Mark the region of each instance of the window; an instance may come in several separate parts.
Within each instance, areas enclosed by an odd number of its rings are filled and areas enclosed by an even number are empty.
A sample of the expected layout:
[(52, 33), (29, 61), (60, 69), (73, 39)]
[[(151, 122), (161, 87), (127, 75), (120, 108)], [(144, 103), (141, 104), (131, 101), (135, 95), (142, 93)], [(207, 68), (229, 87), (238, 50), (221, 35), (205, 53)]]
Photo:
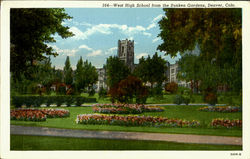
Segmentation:
[(124, 53), (124, 46), (122, 46), (122, 53)]
[(171, 69), (171, 73), (174, 73), (174, 69)]

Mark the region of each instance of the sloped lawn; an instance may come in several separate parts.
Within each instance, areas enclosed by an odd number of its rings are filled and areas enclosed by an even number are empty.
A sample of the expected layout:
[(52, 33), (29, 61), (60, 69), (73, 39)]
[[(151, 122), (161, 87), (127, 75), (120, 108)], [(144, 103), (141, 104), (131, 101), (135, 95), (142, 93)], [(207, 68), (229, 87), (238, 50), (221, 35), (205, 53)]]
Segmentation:
[(68, 109), (70, 112), (70, 117), (66, 118), (55, 118), (51, 119), (49, 118), (45, 121), (41, 122), (23, 121), (17, 121), (11, 120), (11, 124), (17, 125), (32, 126), (38, 126), (59, 128), (74, 129), (98, 130), (121, 131), (129, 131), (144, 132), (167, 133), (191, 134), (209, 135), (228, 136), (242, 136), (242, 128), (230, 128), (232, 129), (224, 128), (213, 128), (209, 125), (213, 119), (217, 118), (238, 119), (242, 119), (242, 112), (232, 113), (206, 112), (200, 111), (198, 109), (204, 106), (164, 106), (165, 111), (161, 112), (146, 112), (138, 115), (153, 116), (159, 116), (171, 118), (175, 118), (189, 120), (197, 120), (201, 122), (201, 127), (197, 128), (167, 128), (145, 127), (130, 127), (122, 126), (100, 125), (90, 125), (76, 124), (75, 119), (78, 114), (93, 114), (92, 107), (67, 107), (62, 109)]
[[(217, 145), (195, 144), (178, 143), (170, 142), (157, 141), (125, 140), (117, 140), (103, 139), (73, 138), (53, 137), (35, 136), (11, 135), (11, 150), (218, 150), (242, 150), (242, 146), (226, 145)], [(57, 144), (62, 143), (64, 144)]]

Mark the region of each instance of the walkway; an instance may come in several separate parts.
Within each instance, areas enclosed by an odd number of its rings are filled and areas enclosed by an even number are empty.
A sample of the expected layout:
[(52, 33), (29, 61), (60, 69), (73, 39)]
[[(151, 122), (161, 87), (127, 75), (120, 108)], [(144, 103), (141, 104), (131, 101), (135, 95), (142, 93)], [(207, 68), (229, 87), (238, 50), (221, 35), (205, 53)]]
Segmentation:
[(57, 128), (37, 127), (29, 127), (23, 126), (11, 125), (11, 128), (10, 133), (12, 134), (21, 135), (25, 135), (48, 136), (68, 137), (85, 138), (89, 138), (112, 139), (117, 139), (138, 140), (142, 140), (165, 141), (171, 142), (188, 143), (209, 144), (232, 145), (242, 145), (242, 138), (240, 137), (235, 137), (213, 136), (194, 135), (178, 134), (155, 133), (132, 132), (128, 132), (108, 131), (95, 131), (83, 130), (61, 129)]

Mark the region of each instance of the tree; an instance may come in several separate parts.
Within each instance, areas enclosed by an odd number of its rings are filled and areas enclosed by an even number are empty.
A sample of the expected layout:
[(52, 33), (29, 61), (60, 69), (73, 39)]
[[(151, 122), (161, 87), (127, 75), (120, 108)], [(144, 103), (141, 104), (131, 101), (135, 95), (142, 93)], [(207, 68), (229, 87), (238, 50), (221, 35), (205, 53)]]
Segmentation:
[(73, 81), (73, 71), (71, 67), (70, 62), (69, 56), (68, 55), (65, 62), (64, 71), (64, 83), (68, 85), (72, 85)]
[(115, 100), (121, 103), (131, 103), (133, 100), (133, 98), (136, 98), (136, 103), (145, 103), (148, 95), (147, 87), (145, 87), (140, 79), (131, 75), (126, 78), (122, 80), (117, 84), (110, 89), (108, 93), (111, 97), (114, 102)]
[(98, 74), (95, 67), (93, 66), (92, 65), (90, 61), (89, 63), (87, 59), (83, 64), (83, 83), (85, 83), (85, 87), (89, 88), (88, 89), (89, 95), (93, 95), (94, 93), (93, 86), (98, 80)]
[[(159, 51), (163, 51), (172, 56), (175, 56), (179, 51), (182, 55), (186, 50), (193, 50), (196, 45), (199, 45), (200, 49), (200, 59), (210, 68), (220, 68), (223, 73), (222, 83), (229, 84), (232, 89), (238, 92), (240, 92), (242, 88), (242, 9), (233, 8), (231, 9), (164, 9), (166, 17), (163, 18), (159, 23), (161, 31), (159, 35), (164, 42), (158, 46)], [(213, 72), (208, 73), (213, 76)], [(229, 72), (233, 72), (235, 74), (229, 74)]]
[(148, 82), (151, 84), (151, 88), (153, 88), (154, 84), (156, 84), (161, 85), (162, 83), (166, 78), (165, 73), (167, 68), (166, 63), (166, 61), (159, 56), (157, 55), (159, 54), (155, 53), (152, 58), (149, 55), (147, 59), (145, 59), (142, 57), (139, 61), (139, 63), (135, 70), (135, 74), (144, 82)]
[(191, 81), (191, 88), (194, 93), (198, 92), (198, 83), (201, 79), (202, 74), (201, 70), (203, 67), (200, 57), (197, 55), (190, 54), (186, 54), (182, 56), (182, 57), (178, 62), (179, 72), (178, 70), (178, 75), (177, 75), (179, 79), (187, 81)]
[(35, 61), (40, 61), (45, 58), (49, 55), (57, 56), (58, 55), (47, 43), (57, 42), (52, 35), (55, 35), (56, 33), (63, 38), (65, 38), (73, 36), (73, 33), (69, 31), (69, 27), (62, 26), (62, 22), (67, 19), (72, 19), (63, 9), (47, 9), (37, 8), (35, 9), (10, 9), (10, 35), (11, 49), (10, 56), (11, 58), (10, 63), (10, 67), (12, 75), (12, 78), (20, 77), (23, 72), (27, 76), (29, 76), (28, 68), (33, 68)]
[(173, 82), (166, 84), (165, 89), (165, 91), (172, 93), (172, 94), (177, 92), (178, 86), (178, 84), (174, 82)]
[(84, 79), (84, 71), (82, 57), (80, 57), (80, 59), (77, 64), (76, 68), (75, 77), (75, 81), (77, 90), (80, 91), (80, 90), (85, 88), (86, 87), (86, 83)]
[(103, 67), (106, 69), (107, 75), (107, 85), (111, 88), (117, 84), (122, 80), (126, 78), (130, 74), (131, 74), (129, 69), (118, 57), (114, 56), (115, 57), (110, 56), (107, 60), (106, 65)]

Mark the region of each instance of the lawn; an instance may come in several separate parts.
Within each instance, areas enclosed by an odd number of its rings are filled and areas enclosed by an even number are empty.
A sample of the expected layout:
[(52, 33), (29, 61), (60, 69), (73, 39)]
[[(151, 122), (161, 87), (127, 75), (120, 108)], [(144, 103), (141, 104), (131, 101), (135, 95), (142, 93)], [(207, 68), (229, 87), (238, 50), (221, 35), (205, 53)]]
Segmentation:
[[(174, 99), (176, 95), (177, 94), (169, 94), (163, 93), (163, 96), (161, 97), (148, 97), (146, 103), (149, 104), (160, 104), (173, 103)], [(230, 95), (232, 98), (234, 103), (240, 103), (240, 96), (235, 95), (231, 95), (219, 94), (218, 97), (218, 104), (224, 104), (228, 103), (227, 99)], [(200, 94), (193, 94), (192, 99), (193, 97), (193, 101), (190, 102), (192, 103), (204, 103), (203, 98), (204, 97)], [(99, 98), (99, 96), (96, 92), (95, 95), (91, 97), (93, 97), (97, 99), (98, 103), (111, 103), (110, 98)], [(88, 97), (90, 97), (87, 93), (82, 93), (81, 96)], [(135, 103), (135, 98), (134, 101)]]
[(52, 137), (38, 136), (11, 135), (11, 140), (10, 138), (11, 146), (10, 150), (242, 150), (242, 146), (226, 145), (214, 145), (196, 144), (176, 143), (172, 142), (156, 141), (129, 140), (119, 140), (103, 139), (75, 138)]
[(134, 127), (103, 125), (90, 125), (76, 124), (75, 121), (77, 114), (92, 114), (93, 112), (91, 107), (68, 107), (64, 108), (70, 110), (70, 117), (66, 118), (60, 118), (48, 119), (43, 122), (19, 121), (11, 121), (11, 124), (17, 125), (32, 126), (38, 126), (59, 128), (74, 129), (98, 130), (119, 131), (126, 131), (145, 132), (166, 133), (189, 134), (211, 135), (224, 136), (242, 136), (242, 129), (236, 128), (231, 129), (223, 128), (214, 128), (208, 127), (209, 123), (215, 118), (241, 119), (242, 119), (242, 112), (232, 113), (206, 112), (203, 112), (198, 110), (201, 106), (164, 106), (165, 110), (164, 112), (153, 112), (155, 113), (149, 112), (140, 114), (140, 115), (153, 116), (159, 116), (171, 118), (176, 118), (190, 120), (196, 120), (200, 121), (202, 126), (198, 128), (167, 128), (145, 127)]

